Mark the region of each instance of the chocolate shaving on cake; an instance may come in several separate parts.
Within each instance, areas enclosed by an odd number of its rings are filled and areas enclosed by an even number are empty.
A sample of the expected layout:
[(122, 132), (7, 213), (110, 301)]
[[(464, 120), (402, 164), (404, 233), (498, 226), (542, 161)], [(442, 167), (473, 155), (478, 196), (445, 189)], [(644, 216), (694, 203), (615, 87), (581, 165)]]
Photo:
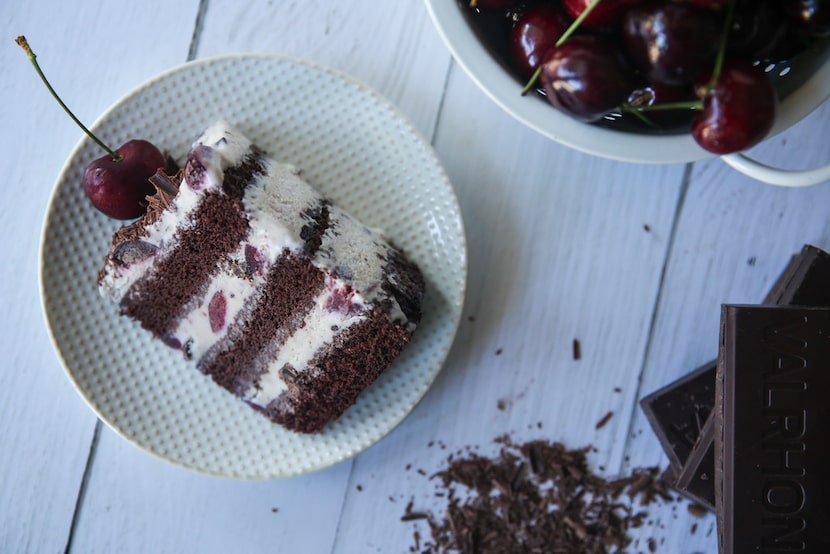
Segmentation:
[(151, 184), (156, 188), (156, 194), (145, 197), (148, 203), (147, 210), (143, 216), (134, 222), (123, 227), (114, 233), (112, 240), (113, 246), (121, 242), (137, 240), (146, 235), (145, 229), (157, 221), (176, 195), (183, 176), (183, 171), (179, 170), (174, 176), (168, 176), (160, 169), (150, 179)]
[(174, 197), (178, 192), (178, 184), (174, 183), (168, 175), (159, 169), (155, 174), (150, 177), (149, 180), (155, 187), (157, 191), (161, 190)]
[[(672, 501), (668, 486), (658, 478), (658, 468), (635, 469), (630, 476), (610, 481), (594, 473), (589, 466), (586, 457), (591, 448), (569, 449), (561, 444), (539, 440), (516, 445), (506, 436), (496, 440), (502, 447), (497, 457), (489, 458), (470, 452), (463, 457), (449, 456), (447, 468), (434, 474), (447, 498), (446, 512), (438, 515), (413, 508), (414, 501), (409, 503), (401, 520), (415, 524), (426, 522), (432, 535), (426, 542), (416, 528), (413, 538), (416, 543), (409, 551), (427, 554), (451, 553), (571, 553), (602, 554), (625, 551), (632, 541), (629, 530), (645, 525), (647, 515), (642, 507), (656, 501)], [(638, 498), (641, 508), (634, 507)]]
[[(164, 173), (164, 170), (160, 169), (149, 180), (156, 190), (155, 194), (146, 197), (147, 207), (145, 214), (135, 221), (118, 229), (112, 236), (113, 253), (121, 243), (137, 241), (146, 235), (145, 229), (159, 219), (163, 211), (168, 207), (177, 193), (183, 178), (183, 170), (179, 170), (171, 177)], [(164, 178), (165, 184), (164, 188), (173, 191), (173, 193), (164, 191), (154, 180), (160, 175)], [(101, 282), (105, 270), (105, 266), (98, 271), (97, 284)]]

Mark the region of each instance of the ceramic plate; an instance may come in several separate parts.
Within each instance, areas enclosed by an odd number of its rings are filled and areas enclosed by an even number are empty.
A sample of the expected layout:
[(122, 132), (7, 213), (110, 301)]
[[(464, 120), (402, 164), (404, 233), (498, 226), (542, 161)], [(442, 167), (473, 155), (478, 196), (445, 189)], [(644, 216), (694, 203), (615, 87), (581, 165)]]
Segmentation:
[(57, 181), (44, 222), (40, 259), (41, 294), (46, 320), (55, 346), (71, 381), (95, 413), (125, 439), (171, 462), (204, 473), (227, 477), (261, 479), (291, 476), (317, 470), (353, 456), (391, 431), (426, 393), (445, 360), (459, 322), (466, 284), (466, 245), (460, 213), (454, 192), (432, 148), (394, 106), (376, 93), (350, 77), (319, 65), (291, 58), (252, 55), (215, 58), (189, 63), (157, 77), (118, 101), (92, 128), (106, 143), (119, 145), (132, 138), (146, 138), (182, 162), (197, 135), (220, 117), (236, 125), (273, 157), (302, 167), (306, 179), (369, 226), (381, 228), (420, 265), (427, 282), (423, 321), (404, 353), (343, 417), (316, 436), (297, 434), (276, 426), (222, 389), (129, 319), (118, 316), (118, 306), (99, 296), (95, 282), (113, 232), (121, 224), (97, 212), (84, 197), (80, 183), (85, 166), (103, 153), (87, 138), (78, 143)]

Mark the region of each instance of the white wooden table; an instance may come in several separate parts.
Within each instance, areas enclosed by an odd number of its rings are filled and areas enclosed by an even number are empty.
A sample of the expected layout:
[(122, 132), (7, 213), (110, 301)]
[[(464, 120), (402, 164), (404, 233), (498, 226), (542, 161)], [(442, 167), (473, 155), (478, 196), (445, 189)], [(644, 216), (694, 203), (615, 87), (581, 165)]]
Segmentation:
[[(496, 436), (510, 432), (516, 440), (543, 438), (573, 446), (596, 445), (590, 461), (608, 476), (667, 461), (638, 406), (637, 399), (715, 356), (721, 302), (758, 302), (789, 258), (806, 242), (830, 249), (830, 184), (792, 191), (752, 182), (717, 160), (673, 166), (631, 165), (586, 156), (547, 140), (512, 120), (480, 92), (451, 58), (419, 1), (321, 0), (298, 2), (200, 0), (123, 2), (35, 0), (0, 4), (2, 80), (0, 84), (0, 173), (3, 177), (0, 349), (0, 553), (295, 552), (409, 552), (413, 525), (399, 521), (408, 499), (429, 496), (433, 487), (415, 468), (431, 472), (443, 467), (448, 452), (476, 444), (486, 453)], [(45, 91), (13, 38), (25, 33), (51, 81), (82, 120), (92, 123), (113, 102), (152, 76), (191, 59), (236, 52), (271, 52), (313, 60), (349, 73), (391, 99), (433, 144), (456, 189), (465, 222), (469, 249), (469, 283), (464, 315), (454, 346), (438, 380), (410, 416), (388, 436), (353, 459), (314, 474), (278, 481), (240, 482), (203, 476), (175, 467), (128, 444), (96, 419), (67, 380), (48, 338), (39, 302), (38, 251), (42, 219), (54, 180), (81, 134)], [(826, 104), (794, 128), (755, 149), (759, 157), (791, 168), (830, 162), (830, 104)], [(713, 517), (697, 520), (674, 505), (650, 510), (660, 553), (715, 552)], [(598, 431), (594, 425), (610, 409), (615, 416)], [(582, 357), (573, 359), (573, 339), (581, 343)]]

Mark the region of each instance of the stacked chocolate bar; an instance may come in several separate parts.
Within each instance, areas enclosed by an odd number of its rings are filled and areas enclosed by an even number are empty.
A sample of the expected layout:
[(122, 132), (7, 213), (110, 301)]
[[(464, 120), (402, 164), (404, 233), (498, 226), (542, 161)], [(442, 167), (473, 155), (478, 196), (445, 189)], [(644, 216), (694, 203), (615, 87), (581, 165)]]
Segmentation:
[(823, 476), (830, 464), (830, 254), (808, 244), (793, 257), (761, 305), (723, 305), (721, 319), (721, 336), (718, 358), (640, 400), (642, 406), (670, 461), (665, 478), (682, 494), (717, 513), (720, 549), (721, 553), (756, 552), (830, 552), (830, 510), (830, 480)]

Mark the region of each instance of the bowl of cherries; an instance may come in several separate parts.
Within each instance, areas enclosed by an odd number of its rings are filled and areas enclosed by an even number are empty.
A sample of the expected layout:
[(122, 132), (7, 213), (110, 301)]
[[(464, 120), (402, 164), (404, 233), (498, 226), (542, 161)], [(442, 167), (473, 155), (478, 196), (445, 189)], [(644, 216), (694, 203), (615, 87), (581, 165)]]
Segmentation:
[(459, 65), (488, 96), (517, 120), (555, 141), (595, 156), (640, 163), (684, 163), (718, 156), (737, 169), (764, 182), (800, 187), (830, 180), (830, 166), (801, 171), (778, 170), (752, 160), (742, 152), (798, 122), (830, 97), (830, 0), (425, 0), (432, 20)]

